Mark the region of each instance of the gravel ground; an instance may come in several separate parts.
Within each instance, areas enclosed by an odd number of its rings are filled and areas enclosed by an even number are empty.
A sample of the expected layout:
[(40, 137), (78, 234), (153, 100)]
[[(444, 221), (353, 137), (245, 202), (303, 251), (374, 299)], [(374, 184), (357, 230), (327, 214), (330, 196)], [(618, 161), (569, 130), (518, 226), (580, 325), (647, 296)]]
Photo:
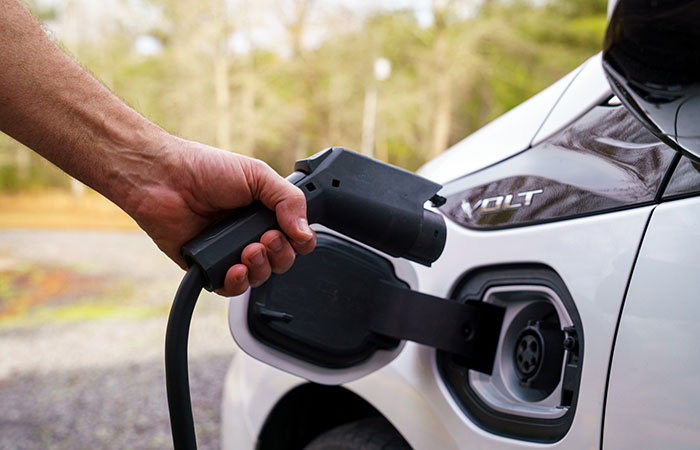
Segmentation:
[[(108, 318), (0, 328), (0, 449), (158, 449), (171, 447), (164, 382), (163, 351), (166, 315), (151, 316), (144, 318)], [(143, 234), (127, 232), (45, 231), (2, 230), (0, 234), (0, 269), (23, 263), (69, 267), (81, 273), (108, 279), (121, 286), (130, 284), (128, 303), (141, 303), (164, 309), (170, 303), (182, 273)], [(229, 335), (226, 318), (226, 300), (207, 293), (200, 301), (193, 317), (189, 350), (191, 389), (199, 446), (203, 449), (219, 448), (219, 409), (224, 375), (235, 352), (235, 345)]]

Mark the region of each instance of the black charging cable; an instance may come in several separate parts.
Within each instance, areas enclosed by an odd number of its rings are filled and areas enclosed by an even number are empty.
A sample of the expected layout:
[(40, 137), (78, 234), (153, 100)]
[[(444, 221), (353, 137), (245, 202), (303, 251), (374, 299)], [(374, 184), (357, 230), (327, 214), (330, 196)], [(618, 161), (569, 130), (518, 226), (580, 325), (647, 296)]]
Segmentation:
[(173, 444), (175, 450), (197, 450), (196, 440), (190, 395), (188, 372), (188, 338), (190, 325), (193, 312), (204, 282), (204, 277), (199, 267), (193, 266), (187, 272), (181, 282), (172, 305), (168, 321), (166, 334), (165, 355), (166, 384)]

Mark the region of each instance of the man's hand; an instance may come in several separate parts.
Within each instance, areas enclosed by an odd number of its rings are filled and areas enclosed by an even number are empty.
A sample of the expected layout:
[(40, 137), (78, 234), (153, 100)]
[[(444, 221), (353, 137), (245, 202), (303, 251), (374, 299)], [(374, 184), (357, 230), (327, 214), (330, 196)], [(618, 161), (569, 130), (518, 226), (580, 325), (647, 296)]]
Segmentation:
[(242, 255), (243, 264), (236, 265), (229, 270), (221, 293), (227, 295), (241, 294), (249, 285), (256, 286), (267, 280), (271, 272), (284, 272), (292, 265), (295, 252), (308, 253), (315, 245), (315, 236), (306, 223), (305, 199), (300, 190), (289, 183), (260, 161), (173, 137), (140, 115), (114, 95), (55, 46), (18, 0), (0, 0), (0, 129), (39, 153), (70, 174), (104, 195), (130, 214), (168, 256), (184, 268), (180, 250), (182, 245), (234, 209), (258, 200), (275, 211), (282, 231), (269, 231), (262, 236), (261, 241), (245, 248)]
[(315, 235), (307, 223), (305, 198), (301, 190), (284, 179), (262, 161), (230, 153), (190, 141), (168, 137), (169, 143), (158, 156), (140, 167), (148, 168), (149, 179), (141, 179), (142, 185), (135, 184), (123, 207), (153, 239), (163, 252), (184, 268), (184, 262), (180, 254), (181, 246), (232, 210), (258, 200), (275, 212), (282, 231), (270, 230), (263, 235), (260, 242), (247, 245), (242, 254), (242, 264), (235, 265), (227, 272), (224, 289), (216, 291), (223, 295), (237, 295), (243, 293), (249, 285), (255, 287), (267, 280), (272, 272), (283, 273), (291, 267), (296, 253), (306, 254), (315, 247)]

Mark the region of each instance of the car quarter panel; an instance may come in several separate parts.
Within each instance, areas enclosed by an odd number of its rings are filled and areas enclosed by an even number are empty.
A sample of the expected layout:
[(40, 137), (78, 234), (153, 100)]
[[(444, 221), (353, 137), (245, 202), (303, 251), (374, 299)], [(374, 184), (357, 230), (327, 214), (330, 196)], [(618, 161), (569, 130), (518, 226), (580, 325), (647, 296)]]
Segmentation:
[(700, 197), (661, 204), (654, 212), (643, 242), (624, 305), (613, 355), (605, 415), (603, 447), (608, 449), (629, 448), (697, 448), (700, 443), (700, 384), (697, 377), (700, 372), (700, 359), (697, 354), (697, 344), (700, 340), (700, 328), (697, 323), (700, 316), (698, 261), (700, 254)]
[[(448, 298), (465, 273), (480, 267), (519, 263), (537, 263), (549, 266), (559, 274), (570, 290), (582, 320), (586, 346), (578, 405), (571, 429), (563, 439), (553, 444), (535, 444), (499, 436), (486, 431), (471, 421), (452, 397), (437, 373), (434, 351), (410, 342), (393, 363), (372, 375), (351, 383), (348, 387), (367, 399), (391, 421), (416, 449), (430, 448), (434, 438), (432, 427), (420, 423), (440, 423), (448, 430), (453, 445), (439, 448), (488, 449), (498, 448), (509, 449), (528, 447), (591, 448), (600, 445), (601, 417), (610, 352), (616, 323), (634, 259), (653, 206), (579, 219), (516, 229), (483, 232), (469, 230), (448, 221), (448, 239), (444, 255), (430, 268), (416, 267), (421, 291)], [(425, 413), (434, 416), (436, 420), (425, 422)]]

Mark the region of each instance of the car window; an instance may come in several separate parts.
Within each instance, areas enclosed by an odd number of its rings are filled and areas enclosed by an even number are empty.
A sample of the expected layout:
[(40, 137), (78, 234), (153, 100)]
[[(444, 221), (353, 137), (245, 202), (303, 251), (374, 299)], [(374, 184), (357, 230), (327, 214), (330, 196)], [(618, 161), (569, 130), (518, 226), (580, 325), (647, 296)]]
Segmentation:
[(688, 157), (683, 156), (675, 170), (664, 193), (663, 198), (667, 199), (680, 196), (686, 196), (700, 193), (700, 164), (694, 163)]

